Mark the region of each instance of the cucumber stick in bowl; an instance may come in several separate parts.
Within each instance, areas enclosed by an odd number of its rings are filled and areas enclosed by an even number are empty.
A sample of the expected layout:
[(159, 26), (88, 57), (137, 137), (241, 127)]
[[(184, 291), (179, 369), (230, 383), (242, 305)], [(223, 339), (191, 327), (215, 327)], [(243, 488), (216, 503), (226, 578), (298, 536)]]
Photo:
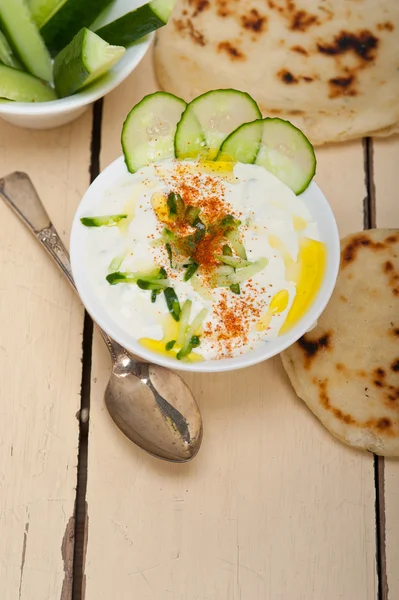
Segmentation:
[(243, 123), (261, 118), (261, 113), (256, 103), (249, 94), (233, 89), (221, 89), (204, 93), (190, 102), (177, 126), (175, 141), (175, 153), (177, 158), (191, 158), (200, 154), (205, 158), (212, 160), (216, 158), (221, 145), (231, 132)]
[(142, 37), (166, 25), (176, 3), (176, 0), (153, 0), (135, 10), (122, 14), (111, 22), (99, 28), (94, 28), (97, 34), (99, 35), (110, 44), (128, 46)]
[(39, 29), (58, 11), (65, 2), (65, 0), (28, 0), (28, 4), (32, 17)]
[(44, 80), (48, 81), (52, 81), (52, 69), (51, 58), (37, 27), (32, 18), (28, 7), (25, 0), (0, 0), (0, 25), (10, 44), (16, 56), (23, 64), (30, 73)]
[(35, 77), (30, 74), (17, 69), (0, 64), (0, 98), (18, 102), (45, 102), (55, 100), (57, 97), (52, 87), (47, 83)]
[(40, 31), (44, 39), (46, 45), (52, 55), (54, 56), (69, 44), (76, 34), (84, 27), (89, 27), (93, 23), (100, 13), (108, 7), (114, 0), (64, 0), (53, 15), (42, 27)]
[(83, 28), (73, 39), (56, 57), (54, 61), (54, 83), (57, 94), (61, 97), (69, 96), (77, 91), (90, 84), (107, 72), (115, 64), (119, 61), (126, 51), (125, 47), (117, 46), (113, 46), (109, 44), (93, 32), (86, 28)]
[(0, 30), (0, 63), (4, 64), (4, 65), (16, 68), (21, 68), (20, 62), (16, 59), (8, 42), (7, 39)]

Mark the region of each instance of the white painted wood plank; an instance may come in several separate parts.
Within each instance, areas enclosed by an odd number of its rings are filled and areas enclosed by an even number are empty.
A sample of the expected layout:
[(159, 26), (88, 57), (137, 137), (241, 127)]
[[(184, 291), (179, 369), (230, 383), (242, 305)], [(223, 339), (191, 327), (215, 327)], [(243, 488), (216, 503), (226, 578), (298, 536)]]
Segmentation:
[[(378, 227), (392, 227), (399, 228), (399, 204), (398, 200), (399, 178), (399, 135), (385, 140), (374, 140), (374, 178), (376, 198), (376, 221)], [(396, 600), (399, 596), (399, 514), (398, 510), (399, 502), (399, 461), (385, 459), (385, 501), (386, 535), (387, 580), (389, 591), (388, 600)]]
[[(38, 243), (0, 199), (0, 470), (0, 599), (5, 600), (70, 600), (73, 544), (73, 519), (75, 495), (78, 435), (78, 422), (75, 415), (80, 407), (82, 307)], [(14, 170), (24, 170), (30, 175), (54, 223), (66, 242), (74, 210), (89, 181), (89, 163), (91, 115), (90, 110), (73, 125), (45, 132), (22, 130), (0, 121), (0, 177)]]
[[(370, 600), (376, 597), (373, 457), (352, 451), (334, 440), (296, 397), (283, 371), (278, 358), (236, 373), (185, 376), (201, 405), (205, 430), (203, 445), (198, 457), (188, 465), (171, 465), (148, 456), (128, 442), (112, 423), (103, 405), (103, 395), (109, 373), (110, 361), (100, 338), (96, 335), (94, 343), (87, 500), (89, 516), (89, 530), (86, 563), (86, 600), (107, 600), (113, 596), (121, 600), (303, 600), (317, 599)], [(360, 142), (319, 151), (318, 180), (330, 197), (343, 233), (363, 228), (362, 202), (365, 195), (362, 146)], [(120, 154), (120, 126), (129, 108), (145, 94), (155, 89), (149, 56), (131, 78), (105, 100), (102, 148), (102, 168)]]

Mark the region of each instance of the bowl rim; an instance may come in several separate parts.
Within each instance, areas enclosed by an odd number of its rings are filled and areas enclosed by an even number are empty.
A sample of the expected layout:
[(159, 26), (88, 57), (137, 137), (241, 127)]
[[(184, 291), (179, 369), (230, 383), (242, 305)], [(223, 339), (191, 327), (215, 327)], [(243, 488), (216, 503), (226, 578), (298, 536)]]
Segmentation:
[[(95, 188), (100, 187), (102, 183), (111, 173), (125, 165), (123, 156), (120, 156), (107, 166), (88, 187), (75, 212), (70, 235), (70, 252), (72, 272), (77, 290), (82, 302), (92, 319), (114, 340), (133, 355), (147, 361), (175, 370), (202, 373), (233, 371), (255, 365), (279, 354), (293, 344), (303, 335), (312, 328), (329, 301), (335, 287), (340, 265), (340, 237), (335, 217), (327, 198), (313, 179), (309, 187), (322, 197), (324, 204), (325, 222), (328, 226), (331, 241), (328, 247), (327, 262), (324, 277), (318, 292), (310, 307), (300, 320), (289, 331), (270, 342), (272, 348), (268, 350), (265, 344), (264, 351), (254, 356), (258, 349), (251, 352), (247, 352), (233, 358), (206, 361), (195, 363), (180, 362), (175, 359), (158, 354), (140, 345), (131, 335), (124, 332), (96, 299), (93, 303), (89, 287), (82, 276), (84, 272), (78, 241), (81, 229), (80, 217), (82, 209)], [(328, 264), (331, 271), (327, 279)]]
[[(112, 69), (102, 78), (88, 87), (73, 95), (46, 102), (12, 102), (0, 104), (0, 114), (28, 116), (48, 116), (58, 113), (66, 112), (74, 110), (92, 103), (109, 93), (123, 82), (133, 71), (139, 64), (147, 53), (155, 36), (155, 31), (138, 40), (135, 44), (128, 47), (125, 54), (121, 60), (121, 68), (117, 70)], [(133, 48), (136, 52), (132, 52)]]

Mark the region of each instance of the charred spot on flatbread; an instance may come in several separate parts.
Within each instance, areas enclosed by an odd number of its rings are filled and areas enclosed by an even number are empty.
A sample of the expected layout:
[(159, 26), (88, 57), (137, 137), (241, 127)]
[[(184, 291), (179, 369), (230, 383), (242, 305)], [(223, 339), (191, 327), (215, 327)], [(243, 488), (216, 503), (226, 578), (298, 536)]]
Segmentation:
[(256, 8), (252, 8), (248, 13), (241, 15), (241, 24), (244, 29), (251, 31), (258, 34), (266, 31), (267, 23), (267, 16), (261, 14)]
[(206, 40), (204, 34), (195, 27), (191, 19), (187, 18), (185, 20), (181, 19), (174, 19), (173, 24), (175, 28), (180, 34), (184, 35), (188, 35), (194, 43), (200, 46), (206, 46)]
[(235, 45), (234, 46), (230, 40), (226, 40), (218, 43), (218, 51), (226, 53), (230, 59), (235, 60), (245, 60), (246, 58), (245, 54)]
[(331, 342), (332, 332), (327, 332), (318, 338), (313, 340), (309, 339), (306, 334), (298, 340), (298, 345), (303, 351), (305, 359), (305, 368), (309, 369), (314, 358), (320, 353), (320, 351), (327, 350), (331, 348)]
[(395, 372), (399, 372), (399, 358), (395, 359), (391, 365), (391, 370)]
[(330, 43), (322, 42), (317, 43), (317, 48), (320, 53), (330, 56), (337, 56), (345, 54), (352, 51), (360, 60), (368, 62), (375, 60), (377, 51), (379, 44), (379, 39), (369, 30), (364, 30), (354, 33), (343, 30), (335, 36)]
[[(374, 251), (380, 251), (386, 249), (388, 243), (394, 243), (390, 241), (390, 236), (386, 237), (385, 243), (380, 241), (375, 242), (366, 232), (351, 237), (349, 242), (344, 246), (341, 252), (341, 268), (343, 269), (355, 260), (358, 252), (362, 248), (367, 248)], [(396, 241), (396, 235), (391, 237), (395, 237)]]

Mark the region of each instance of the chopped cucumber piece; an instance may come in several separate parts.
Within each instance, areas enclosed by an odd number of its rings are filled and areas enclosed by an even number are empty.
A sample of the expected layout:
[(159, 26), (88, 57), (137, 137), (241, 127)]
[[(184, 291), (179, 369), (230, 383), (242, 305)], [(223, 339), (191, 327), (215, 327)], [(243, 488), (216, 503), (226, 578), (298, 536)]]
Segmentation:
[(7, 66), (17, 68), (21, 68), (20, 64), (13, 54), (11, 47), (8, 42), (1, 30), (0, 32), (0, 62)]
[[(292, 190), (297, 195), (303, 192), (309, 185), (316, 171), (316, 159), (313, 146), (302, 132), (288, 121), (277, 118), (266, 118), (244, 124), (231, 134), (222, 145), (218, 157), (222, 160), (236, 160), (246, 163), (254, 163), (265, 168), (272, 173)], [(251, 139), (253, 143), (253, 151), (251, 152)]]
[(217, 156), (217, 161), (236, 161), (248, 164), (254, 163), (258, 154), (262, 139), (262, 120), (257, 120), (250, 123), (245, 123), (240, 126), (225, 139), (221, 147)]
[(186, 300), (183, 305), (181, 313), (180, 320), (178, 335), (176, 342), (178, 346), (182, 346), (184, 343), (187, 328), (189, 324), (189, 321), (192, 304), (191, 300)]
[(237, 257), (225, 255), (215, 255), (215, 258), (221, 262), (222, 262), (227, 265), (234, 267), (235, 269), (249, 266), (252, 263), (247, 260)]
[(54, 81), (56, 90), (59, 96), (63, 97), (71, 95), (88, 85), (92, 83), (111, 69), (120, 59), (127, 50), (119, 46), (111, 46), (97, 35), (84, 27), (73, 39), (56, 57), (54, 61)]
[(32, 17), (36, 24), (39, 29), (44, 26), (45, 23), (59, 10), (66, 0), (28, 0), (29, 7)]
[(118, 272), (111, 273), (106, 276), (106, 280), (112, 285), (123, 283), (137, 283), (138, 280), (149, 282), (159, 282), (163, 280), (163, 285), (168, 283), (166, 279), (166, 271), (162, 268), (160, 269), (156, 269), (148, 273), (134, 272)]
[[(114, 0), (64, 0), (56, 8), (51, 17), (41, 28), (41, 32), (47, 47), (52, 55), (54, 56), (69, 44), (76, 34), (84, 27), (89, 27), (103, 10), (111, 4)], [(14, 2), (14, 0), (9, 1)]]
[(29, 10), (24, 0), (0, 0), (0, 22), (3, 30), (17, 58), (22, 62), (29, 72), (37, 77), (50, 82), (52, 78), (52, 71), (51, 58), (37, 27), (32, 18)]
[(186, 327), (185, 339), (180, 351), (176, 356), (177, 359), (180, 360), (186, 357), (191, 352), (193, 348), (200, 346), (200, 341), (197, 333), (206, 317), (208, 313), (208, 310), (204, 308), (197, 315), (193, 321), (190, 326)]
[(108, 227), (116, 225), (120, 221), (127, 218), (128, 214), (119, 214), (115, 215), (110, 215), (95, 217), (82, 217), (80, 220), (83, 225), (87, 227), (95, 227), (108, 226)]
[(174, 157), (174, 141), (177, 124), (186, 105), (183, 100), (165, 92), (157, 92), (144, 97), (129, 113), (124, 123), (122, 131), (122, 145), (126, 164), (129, 171), (133, 173), (142, 167), (161, 160)]
[(200, 154), (211, 160), (215, 159), (224, 140), (242, 123), (261, 118), (261, 113), (256, 103), (249, 94), (234, 89), (222, 89), (208, 92), (199, 96), (189, 103), (177, 127), (175, 143), (176, 156), (180, 158), (193, 157), (193, 152), (197, 152), (196, 157)]
[[(230, 287), (235, 286), (247, 280), (255, 275), (266, 267), (268, 263), (268, 259), (263, 257), (252, 263), (248, 266), (235, 271), (232, 267), (226, 265), (216, 268), (215, 278), (213, 283), (214, 287)], [(235, 293), (240, 293), (239, 291), (235, 291), (236, 288), (231, 290)]]
[(119, 270), (125, 258), (126, 254), (126, 252), (123, 253), (113, 258), (110, 264), (108, 269), (110, 273), (114, 272)]
[(140, 273), (136, 273), (122, 272), (117, 271), (109, 274), (106, 276), (106, 280), (112, 285), (115, 285), (121, 283), (136, 283), (139, 277), (140, 277)]
[(47, 102), (58, 99), (55, 92), (46, 82), (20, 70), (0, 64), (0, 97), (11, 101), (24, 102)]
[(148, 34), (162, 27), (167, 23), (170, 16), (176, 3), (176, 0), (153, 0), (135, 10), (122, 15), (115, 20), (100, 28), (94, 30), (105, 40), (111, 44), (127, 46)]
[(235, 252), (241, 259), (246, 260), (247, 258), (247, 254), (244, 246), (241, 240), (241, 236), (237, 229), (231, 229), (225, 234)]
[(252, 277), (261, 271), (266, 267), (268, 263), (268, 258), (263, 257), (234, 273), (233, 278), (232, 284), (235, 284), (243, 282)]

